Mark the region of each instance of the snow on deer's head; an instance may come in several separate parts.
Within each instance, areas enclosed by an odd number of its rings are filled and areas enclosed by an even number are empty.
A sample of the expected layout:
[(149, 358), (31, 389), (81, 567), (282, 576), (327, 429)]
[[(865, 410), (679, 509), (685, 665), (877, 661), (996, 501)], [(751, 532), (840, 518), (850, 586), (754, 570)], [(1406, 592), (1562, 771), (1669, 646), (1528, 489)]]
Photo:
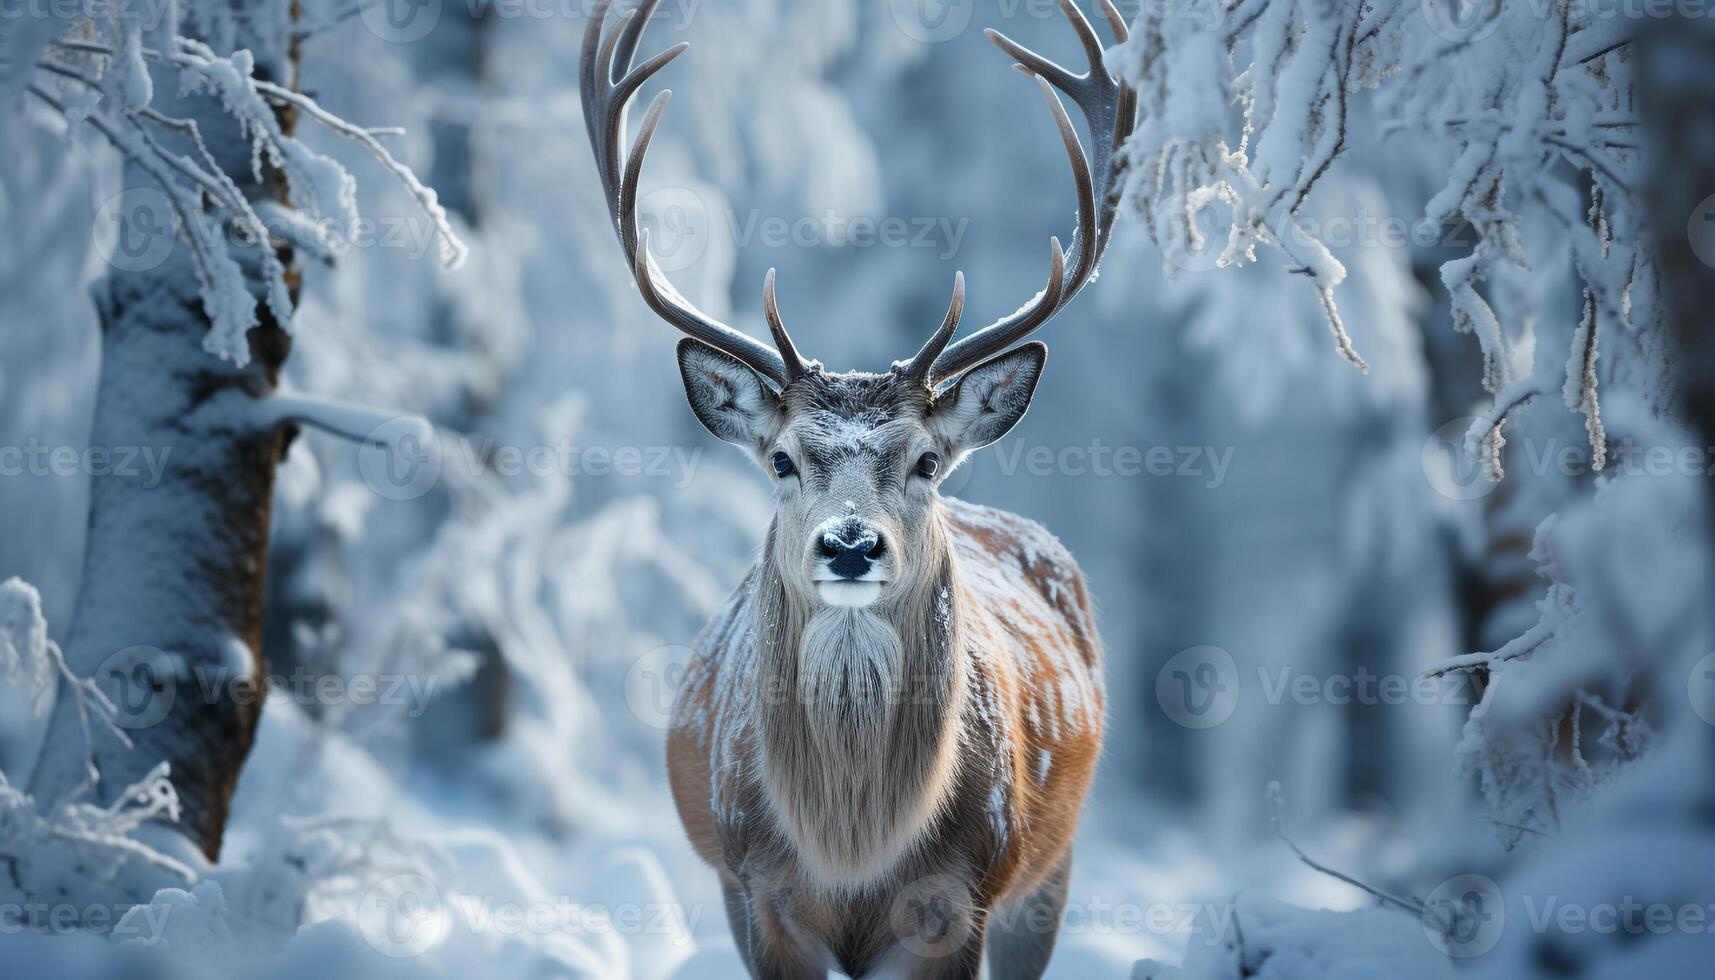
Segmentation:
[[(650, 253), (648, 231), (637, 221), (638, 179), (671, 92), (661, 91), (649, 105), (628, 153), (624, 151), (627, 103), (643, 83), (686, 49), (683, 42), (635, 66), (631, 60), (653, 0), (621, 16), (621, 25), (604, 42), (599, 25), (608, 5), (603, 1), (584, 39), (581, 100), (601, 183), (620, 242), (643, 300), (660, 316), (689, 337), (679, 345), (679, 362), (692, 408), (711, 433), (750, 451), (776, 480), (777, 519), (770, 550), (788, 587), (827, 606), (865, 607), (927, 574), (922, 545), (937, 484), (967, 453), (1005, 435), (1027, 409), (1046, 356), (1042, 343), (1019, 343), (1054, 316), (1092, 278), (1110, 237), (1118, 202), (1116, 153), (1135, 125), (1135, 92), (1101, 68), (1101, 44), (1074, 5), (1063, 3), (1091, 58), (1091, 72), (1077, 76), (998, 34), (990, 35), (1038, 84), (1060, 133), (1072, 169), (1078, 201), (1077, 229), (1069, 250), (1050, 239), (1051, 272), (1043, 290), (1025, 306), (954, 342), (965, 295), (961, 273), (945, 320), (916, 356), (884, 373), (832, 373), (799, 357), (774, 304), (774, 270), (768, 271), (762, 303), (774, 341), (772, 347), (708, 316), (672, 287)], [(1093, 140), (1093, 156), (1087, 156), (1055, 90), (1057, 84), (1083, 109)], [(1110, 7), (1108, 15), (1122, 38), (1124, 24)]]
[(679, 362), (691, 408), (713, 435), (748, 450), (775, 481), (774, 557), (785, 585), (802, 599), (833, 606), (869, 606), (892, 588), (907, 589), (934, 574), (928, 525), (937, 486), (968, 453), (1003, 437), (1026, 412), (1046, 358), (1046, 346), (1034, 342), (980, 361), (951, 383), (937, 388), (929, 370), (947, 345), (962, 307), (962, 277), (945, 322), (917, 356), (883, 373), (833, 373), (799, 360), (778, 317), (769, 276), (764, 306), (789, 367), (776, 392), (760, 373), (736, 357), (692, 339), (679, 343)]

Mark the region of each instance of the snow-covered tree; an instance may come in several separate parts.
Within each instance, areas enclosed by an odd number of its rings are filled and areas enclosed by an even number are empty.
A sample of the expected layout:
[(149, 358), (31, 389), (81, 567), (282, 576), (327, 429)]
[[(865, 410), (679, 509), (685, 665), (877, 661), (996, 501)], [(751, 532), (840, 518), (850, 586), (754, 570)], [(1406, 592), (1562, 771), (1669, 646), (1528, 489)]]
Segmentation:
[[(1695, 256), (1712, 158), (1707, 145), (1685, 155), (1677, 142), (1709, 115), (1707, 26), (1657, 11), (1634, 20), (1615, 8), (1581, 3), (1398, 2), (1238, 2), (1143, 13), (1129, 42), (1109, 54), (1139, 88), (1147, 113), (1127, 153), (1128, 198), (1173, 266), (1232, 267), (1265, 260), (1269, 249), (1319, 297), (1338, 352), (1364, 370), (1362, 321), (1348, 331), (1341, 300), (1353, 286), (1327, 243), (1329, 187), (1364, 166), (1348, 157), (1380, 140), (1407, 142), (1405, 183), (1433, 190), (1411, 203), (1431, 242), (1456, 225), (1469, 243), (1438, 267), (1450, 327), (1473, 336), (1487, 405), (1476, 409), (1462, 448), (1494, 480), (1508, 479), (1505, 426), (1516, 419), (1540, 436), (1549, 396), (1582, 419), (1591, 472), (1578, 482), (1532, 479), (1482, 518), (1531, 522), (1538, 598), (1528, 627), (1494, 648), (1432, 664), (1426, 676), (1473, 675), (1481, 692), (1456, 753), (1461, 770), (1478, 780), (1501, 843), (1529, 851), (1489, 899), (1488, 915), (1523, 918), (1549, 898), (1574, 904), (1707, 902), (1708, 888), (1682, 873), (1686, 861), (1707, 868), (1711, 842), (1694, 813), (1708, 801), (1706, 779), (1679, 786), (1666, 772), (1707, 772), (1711, 730), (1686, 709), (1703, 697), (1696, 666), (1711, 644), (1709, 501), (1702, 465), (1641, 467), (1626, 446), (1670, 454), (1709, 442), (1706, 310), (1711, 265)], [(1610, 934), (1494, 925), (1489, 958), (1474, 962), (1479, 975), (1665, 976), (1707, 959), (1694, 932)], [(1318, 976), (1364, 969), (1378, 951), (1300, 913), (1259, 908), (1247, 941), (1187, 960), (1183, 973), (1150, 966), (1143, 976), (1300, 976), (1305, 954), (1319, 958)], [(1442, 963), (1418, 960), (1419, 947), (1382, 941), (1382, 959), (1402, 975), (1440, 976)], [(1437, 906), (1368, 889), (1380, 902), (1419, 915), (1434, 933)], [(1270, 324), (1235, 319), (1220, 328), (1234, 348)], [(1479, 555), (1517, 527), (1490, 523)], [(1539, 340), (1565, 336), (1559, 353), (1539, 351)]]
[(123, 804), (129, 787), (165, 763), (177, 792), (176, 829), (210, 860), (218, 857), (229, 801), (256, 728), (263, 662), (261, 606), (275, 466), (299, 424), (314, 424), (363, 440), (379, 418), (276, 395), (279, 372), (290, 350), (300, 260), (334, 261), (356, 228), (355, 180), (345, 168), (296, 138), (299, 122), (327, 127), (365, 147), (404, 184), (435, 225), (441, 261), (455, 267), (465, 254), (434, 195), (381, 144), (384, 135), (340, 120), (300, 91), (296, 56), (309, 21), (298, 4), (266, 3), (237, 10), (222, 3), (171, 5), (158, 23), (127, 7), (98, 4), (55, 30), (14, 31), (10, 78), (42, 117), (56, 117), (74, 141), (89, 133), (112, 149), (122, 188), (105, 213), (116, 225), (109, 273), (95, 288), (102, 333), (101, 372), (90, 444), (111, 454), (152, 452), (161, 465), (151, 472), (108, 466), (93, 478), (81, 588), (64, 659), (73, 675), (90, 678), (126, 713), (115, 722), (128, 738), (83, 722), (78, 698), (57, 699), (30, 790), (49, 809), (87, 799), (102, 806)]

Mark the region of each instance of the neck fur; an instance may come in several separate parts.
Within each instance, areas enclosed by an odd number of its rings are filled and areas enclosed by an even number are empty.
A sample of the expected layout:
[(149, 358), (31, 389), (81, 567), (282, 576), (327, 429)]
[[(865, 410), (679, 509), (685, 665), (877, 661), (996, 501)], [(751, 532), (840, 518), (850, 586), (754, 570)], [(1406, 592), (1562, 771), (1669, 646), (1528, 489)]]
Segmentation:
[(957, 723), (965, 692), (965, 658), (958, 637), (955, 569), (938, 514), (931, 526), (933, 566), (895, 595), (866, 608), (826, 606), (810, 595), (796, 595), (781, 577), (772, 556), (772, 534), (759, 591), (759, 635), (762, 690), (760, 722), (767, 792), (775, 812), (815, 882), (831, 890), (859, 889), (883, 875), (914, 845), (950, 794), (956, 767)]

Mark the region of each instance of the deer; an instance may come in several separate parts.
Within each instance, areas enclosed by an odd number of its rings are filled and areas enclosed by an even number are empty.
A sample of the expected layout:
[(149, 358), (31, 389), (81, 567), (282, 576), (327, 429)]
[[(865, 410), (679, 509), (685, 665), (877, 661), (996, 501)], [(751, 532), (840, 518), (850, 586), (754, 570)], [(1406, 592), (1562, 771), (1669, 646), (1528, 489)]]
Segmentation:
[[(757, 562), (696, 640), (675, 699), (665, 745), (669, 786), (690, 845), (718, 876), (735, 945), (755, 978), (864, 977), (881, 971), (919, 977), (978, 977), (1039, 977), (1050, 960), (1067, 897), (1074, 832), (1101, 748), (1104, 710), (1101, 643), (1084, 576), (1064, 545), (1031, 520), (939, 494), (940, 483), (972, 453), (1004, 437), (1026, 413), (1045, 365), (1046, 345), (1024, 339), (1058, 314), (1095, 275), (1118, 212), (1122, 144), (1137, 123), (1137, 94), (1104, 67), (1102, 41), (1072, 0), (1059, 0), (1090, 65), (1079, 75), (991, 30), (988, 35), (1041, 89), (1070, 161), (1077, 197), (1076, 227), (1068, 249), (1052, 236), (1047, 286), (1017, 311), (955, 340), (964, 306), (964, 274), (956, 273), (947, 314), (914, 355), (880, 372), (835, 372), (801, 357), (779, 314), (772, 268), (763, 284), (762, 307), (772, 346), (706, 315), (674, 289), (653, 257), (637, 212), (640, 169), (672, 92), (658, 92), (626, 149), (627, 106), (642, 84), (688, 48), (683, 41), (633, 66), (643, 28), (659, 0), (643, 0), (604, 30), (611, 0), (597, 0), (583, 40), (579, 95), (606, 205), (637, 289), (651, 311), (685, 334), (675, 349), (688, 405), (709, 433), (748, 452), (772, 482), (775, 511)], [(1071, 99), (1084, 115), (1094, 154), (1089, 158), (1057, 92)], [(1127, 29), (1112, 3), (1101, 0), (1105, 17), (1122, 43)]]

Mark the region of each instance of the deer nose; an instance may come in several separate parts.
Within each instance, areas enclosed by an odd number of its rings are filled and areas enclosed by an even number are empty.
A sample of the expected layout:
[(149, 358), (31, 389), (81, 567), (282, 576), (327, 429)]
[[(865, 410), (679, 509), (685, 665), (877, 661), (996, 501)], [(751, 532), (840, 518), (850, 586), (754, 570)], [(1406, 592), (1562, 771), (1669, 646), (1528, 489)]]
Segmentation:
[(856, 579), (867, 573), (873, 562), (885, 553), (884, 539), (878, 531), (861, 525), (848, 523), (825, 532), (819, 542), (819, 549), (830, 571), (841, 578)]

